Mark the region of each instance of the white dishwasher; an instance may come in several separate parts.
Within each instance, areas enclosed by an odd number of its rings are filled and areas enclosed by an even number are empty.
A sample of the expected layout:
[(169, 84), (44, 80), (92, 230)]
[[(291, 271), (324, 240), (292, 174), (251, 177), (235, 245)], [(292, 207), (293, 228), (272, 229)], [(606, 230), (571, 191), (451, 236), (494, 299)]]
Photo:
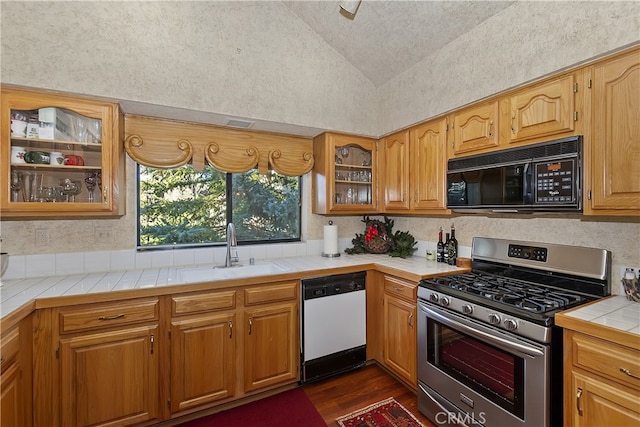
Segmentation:
[(301, 382), (308, 382), (317, 380), (364, 366), (366, 360), (366, 272), (358, 272), (302, 280), (301, 353)]

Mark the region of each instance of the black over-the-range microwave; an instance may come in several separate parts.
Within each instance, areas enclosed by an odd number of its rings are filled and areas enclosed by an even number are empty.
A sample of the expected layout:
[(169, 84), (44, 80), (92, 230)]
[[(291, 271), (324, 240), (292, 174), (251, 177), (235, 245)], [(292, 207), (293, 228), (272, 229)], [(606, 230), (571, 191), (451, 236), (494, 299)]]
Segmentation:
[(574, 136), (566, 138), (483, 154), (448, 160), (447, 183), (447, 204), (449, 209), (460, 212), (485, 212), (506, 213), (529, 212), (582, 212), (582, 136)]

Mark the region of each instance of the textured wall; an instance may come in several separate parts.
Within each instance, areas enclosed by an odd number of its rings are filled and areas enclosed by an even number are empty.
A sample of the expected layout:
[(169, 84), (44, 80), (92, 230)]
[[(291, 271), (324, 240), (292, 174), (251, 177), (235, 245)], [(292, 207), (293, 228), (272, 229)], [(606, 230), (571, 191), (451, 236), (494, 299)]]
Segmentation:
[(609, 1), (605, 2), (545, 1), (518, 1), (387, 83), (378, 88), (379, 98), (384, 104), (379, 113), (377, 135), (382, 135), (438, 115), (480, 99), (600, 55), (640, 39), (640, 2)]
[[(374, 135), (375, 110), (361, 107), (376, 104), (373, 84), (368, 80), (280, 2), (138, 2), (1, 2), (2, 82), (94, 95), (276, 122)], [(28, 25), (32, 17), (38, 26)]]

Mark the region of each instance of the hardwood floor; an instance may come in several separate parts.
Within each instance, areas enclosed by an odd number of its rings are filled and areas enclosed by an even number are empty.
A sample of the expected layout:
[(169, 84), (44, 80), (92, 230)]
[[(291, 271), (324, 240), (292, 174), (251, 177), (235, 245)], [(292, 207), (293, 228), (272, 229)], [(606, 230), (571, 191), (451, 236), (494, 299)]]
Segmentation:
[(326, 422), (328, 426), (337, 426), (335, 419), (382, 400), (392, 397), (406, 408), (427, 427), (435, 427), (417, 408), (417, 398), (415, 394), (400, 382), (394, 378), (375, 363), (357, 370), (321, 381), (303, 385), (304, 390)]

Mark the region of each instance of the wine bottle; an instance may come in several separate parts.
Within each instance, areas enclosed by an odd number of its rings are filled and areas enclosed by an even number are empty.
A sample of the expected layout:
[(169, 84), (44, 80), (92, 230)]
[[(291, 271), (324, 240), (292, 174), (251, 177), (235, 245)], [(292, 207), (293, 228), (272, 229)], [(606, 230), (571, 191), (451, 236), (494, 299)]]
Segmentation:
[(443, 234), (443, 230), (441, 226), (438, 234), (437, 253), (437, 262), (444, 262), (444, 251)]
[(449, 263), (448, 258), (449, 260), (449, 249), (448, 251), (450, 240), (450, 233), (446, 233), (446, 240), (443, 247), (443, 262), (445, 263)]
[(456, 265), (456, 261), (458, 252), (458, 244), (457, 240), (455, 236), (455, 228), (452, 222), (451, 229), (451, 236), (447, 247), (448, 255), (448, 264), (452, 265)]

